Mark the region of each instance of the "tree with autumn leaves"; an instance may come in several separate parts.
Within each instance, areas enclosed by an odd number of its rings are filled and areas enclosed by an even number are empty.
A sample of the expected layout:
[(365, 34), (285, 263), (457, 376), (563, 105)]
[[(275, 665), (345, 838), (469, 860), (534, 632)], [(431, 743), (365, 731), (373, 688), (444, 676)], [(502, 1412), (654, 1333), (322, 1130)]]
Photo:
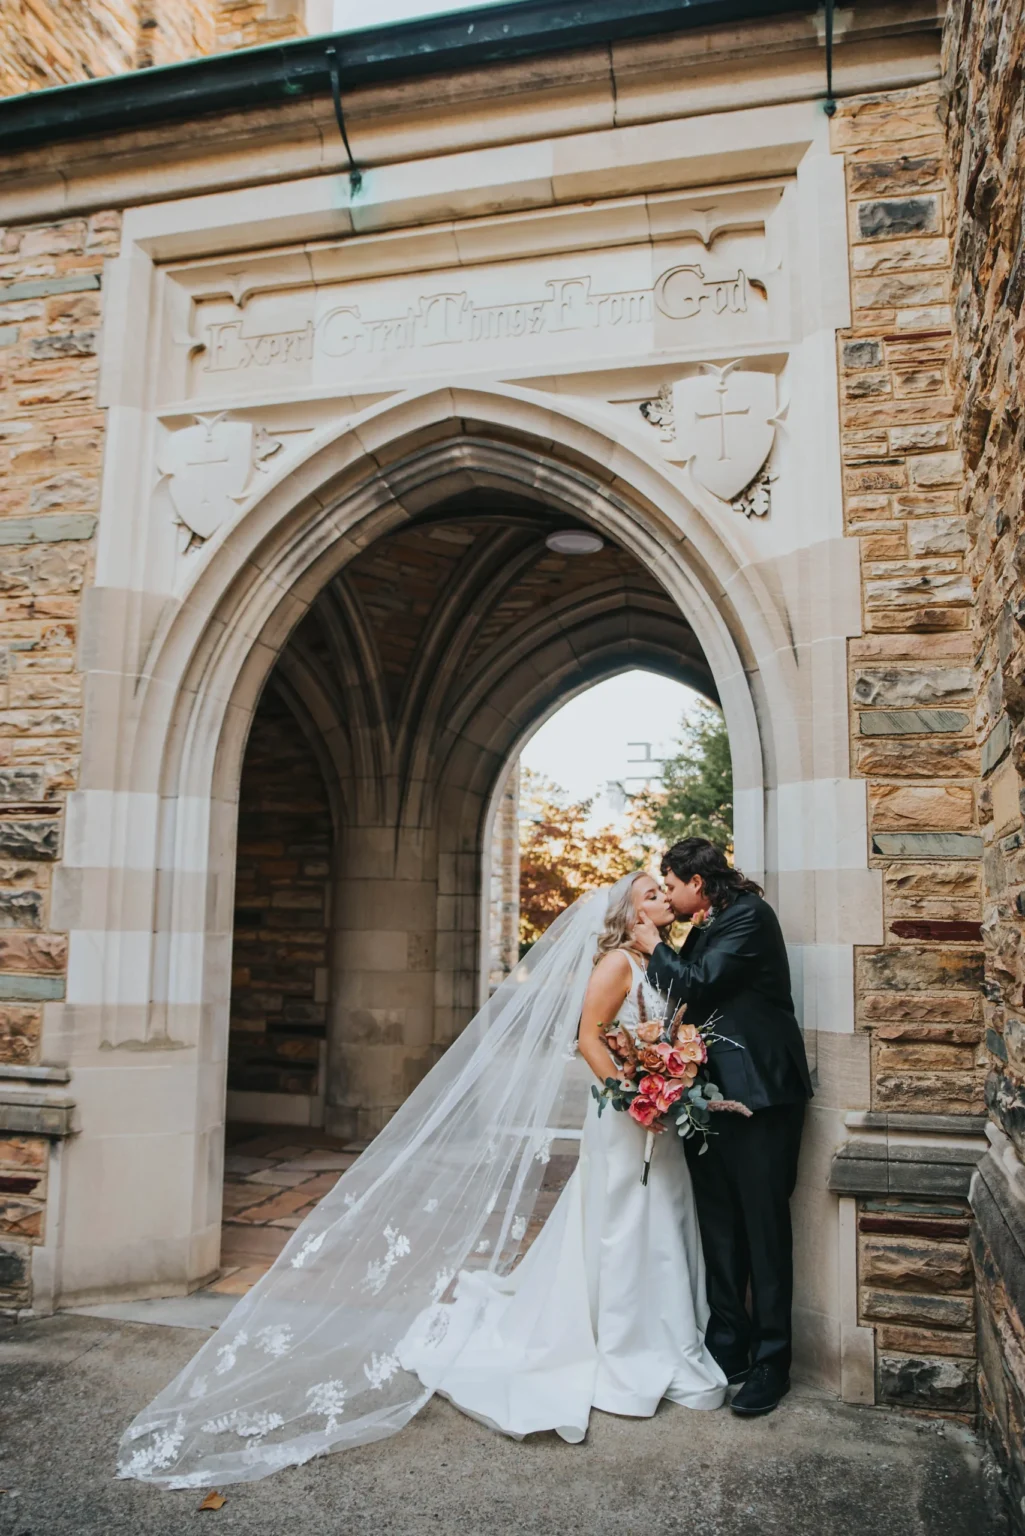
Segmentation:
[(522, 953), (541, 935), (560, 912), (586, 891), (608, 884), (632, 870), (652, 866), (659, 851), (683, 836), (705, 835), (728, 853), (732, 850), (732, 775), (728, 739), (722, 713), (706, 705), (696, 703), (682, 721), (676, 750), (664, 763), (662, 786), (627, 797), (627, 827), (625, 833), (610, 827), (588, 830), (593, 800), (572, 801), (559, 786), (526, 768), (521, 769), (520, 808), (520, 947)]

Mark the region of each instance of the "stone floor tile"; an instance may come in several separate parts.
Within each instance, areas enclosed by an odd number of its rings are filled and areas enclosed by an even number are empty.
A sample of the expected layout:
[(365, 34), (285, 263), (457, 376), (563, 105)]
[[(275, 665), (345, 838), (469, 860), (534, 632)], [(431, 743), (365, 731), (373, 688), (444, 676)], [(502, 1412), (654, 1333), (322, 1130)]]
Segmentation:
[(292, 1214), (301, 1207), (309, 1204), (309, 1195), (302, 1188), (283, 1190), (273, 1197), (236, 1214), (234, 1220), (248, 1223), (261, 1224)]
[(267, 1226), (253, 1226), (232, 1222), (225, 1225), (222, 1230), (221, 1263), (226, 1266), (231, 1264), (246, 1265), (262, 1259), (275, 1259), (287, 1241), (290, 1233)]
[(224, 1171), (226, 1175), (243, 1176), (268, 1170), (274, 1165), (272, 1160), (267, 1157), (260, 1157), (249, 1155), (242, 1155), (233, 1152), (226, 1155), (224, 1162)]

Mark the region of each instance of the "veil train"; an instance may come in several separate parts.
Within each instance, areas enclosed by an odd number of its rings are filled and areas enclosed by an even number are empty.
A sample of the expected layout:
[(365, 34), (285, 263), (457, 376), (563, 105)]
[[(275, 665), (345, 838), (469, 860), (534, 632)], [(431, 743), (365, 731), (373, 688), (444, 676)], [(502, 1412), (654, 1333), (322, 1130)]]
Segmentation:
[(622, 890), (623, 882), (577, 899), (530, 950), (362, 1155), (295, 1232), (275, 1263), (173, 1381), (136, 1418), (122, 1438), (117, 1474), (176, 1490), (255, 1480), (323, 1453), (387, 1437), (403, 1427), (432, 1394), (399, 1363), (398, 1348), (415, 1320), (423, 1324), (441, 1370), (455, 1358), (460, 1343), (445, 1343), (455, 1275), (465, 1267), (508, 1273), (520, 1254), (553, 1142), (580, 1077), (575, 1041), (582, 1003), (608, 904)]

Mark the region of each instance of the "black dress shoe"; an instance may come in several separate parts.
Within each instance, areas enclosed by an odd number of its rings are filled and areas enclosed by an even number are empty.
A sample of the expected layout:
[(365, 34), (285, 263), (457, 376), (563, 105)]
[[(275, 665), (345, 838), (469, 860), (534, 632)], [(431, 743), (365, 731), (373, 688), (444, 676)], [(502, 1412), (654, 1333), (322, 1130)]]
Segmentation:
[(732, 1411), (741, 1416), (756, 1416), (772, 1412), (790, 1389), (789, 1377), (770, 1362), (755, 1364), (751, 1369), (744, 1384), (733, 1399), (731, 1405)]
[(749, 1361), (741, 1357), (727, 1357), (719, 1355), (714, 1349), (710, 1349), (713, 1358), (726, 1376), (728, 1385), (735, 1385), (746, 1380), (751, 1369)]

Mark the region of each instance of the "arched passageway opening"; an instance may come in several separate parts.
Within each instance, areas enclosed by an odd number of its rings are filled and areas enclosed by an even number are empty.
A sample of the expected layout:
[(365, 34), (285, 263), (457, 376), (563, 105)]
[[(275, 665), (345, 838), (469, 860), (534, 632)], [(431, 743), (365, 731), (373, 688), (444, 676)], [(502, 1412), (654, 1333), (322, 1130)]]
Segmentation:
[(567, 519), (539, 502), (491, 493), (460, 496), (376, 540), (330, 580), (285, 645), (256, 705), (240, 781), (228, 1072), (225, 1238), (222, 1254), (228, 1286), (249, 1284), (337, 1173), (380, 1128), (468, 1021), (482, 997), (491, 939), (488, 912), (496, 820), (511, 765), (524, 741), (568, 699), (629, 668), (650, 668), (715, 700), (713, 677), (693, 629), (653, 575), (632, 554), (607, 538), (587, 554), (560, 553), (545, 542)]

